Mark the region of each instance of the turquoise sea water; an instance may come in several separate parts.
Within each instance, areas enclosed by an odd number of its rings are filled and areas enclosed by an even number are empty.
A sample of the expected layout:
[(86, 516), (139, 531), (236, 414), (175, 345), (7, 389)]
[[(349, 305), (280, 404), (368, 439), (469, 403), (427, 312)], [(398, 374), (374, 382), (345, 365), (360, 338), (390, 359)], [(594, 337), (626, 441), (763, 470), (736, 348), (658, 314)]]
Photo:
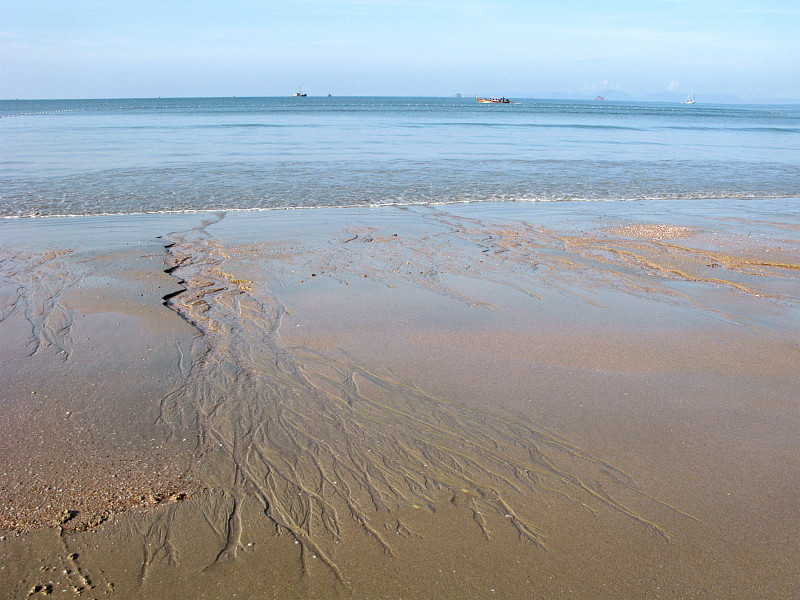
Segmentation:
[(0, 101), (0, 216), (117, 214), (228, 209), (265, 209), (286, 207), (359, 206), (473, 202), (672, 199), (690, 201), (725, 198), (800, 198), (800, 106), (747, 106), (520, 100), (508, 105), (480, 105), (472, 98), (262, 98)]

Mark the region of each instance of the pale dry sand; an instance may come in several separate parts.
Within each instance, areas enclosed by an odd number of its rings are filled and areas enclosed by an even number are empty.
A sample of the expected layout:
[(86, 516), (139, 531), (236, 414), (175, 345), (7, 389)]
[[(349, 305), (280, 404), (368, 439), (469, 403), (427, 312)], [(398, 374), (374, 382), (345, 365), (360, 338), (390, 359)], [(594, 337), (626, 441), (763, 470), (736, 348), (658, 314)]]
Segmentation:
[(757, 205), (698, 213), (668, 204), (610, 205), (598, 207), (479, 206), (213, 215), (84, 221), (107, 237), (80, 242), (81, 220), (47, 226), (60, 235), (35, 240), (35, 224), (6, 224), (1, 266), (4, 459), (0, 586), (5, 597), (231, 598), (790, 598), (800, 593), (795, 563), (800, 551), (800, 399), (800, 234), (797, 215), (765, 220)]

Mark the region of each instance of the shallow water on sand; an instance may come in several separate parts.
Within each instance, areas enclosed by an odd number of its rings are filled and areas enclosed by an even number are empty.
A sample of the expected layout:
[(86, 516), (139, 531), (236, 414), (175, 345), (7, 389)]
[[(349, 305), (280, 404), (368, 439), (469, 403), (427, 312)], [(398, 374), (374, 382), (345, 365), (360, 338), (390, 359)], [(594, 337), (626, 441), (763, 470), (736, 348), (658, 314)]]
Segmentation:
[(480, 105), (471, 98), (206, 98), (198, 99), (131, 99), (0, 102), (0, 216), (115, 214), (204, 210), (240, 210), (297, 207), (406, 205), (509, 201), (538, 202), (673, 199), (694, 202), (710, 198), (783, 198), (800, 196), (800, 107), (792, 106), (679, 105), (667, 103), (551, 101), (520, 99), (509, 105)]

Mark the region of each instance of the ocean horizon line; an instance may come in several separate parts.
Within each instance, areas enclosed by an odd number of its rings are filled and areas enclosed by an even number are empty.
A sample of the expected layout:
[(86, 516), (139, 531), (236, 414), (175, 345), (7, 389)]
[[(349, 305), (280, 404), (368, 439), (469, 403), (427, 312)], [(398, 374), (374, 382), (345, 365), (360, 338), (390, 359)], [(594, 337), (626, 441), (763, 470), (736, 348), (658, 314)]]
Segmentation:
[[(295, 97), (290, 93), (280, 95), (199, 95), (157, 96), (145, 95), (141, 96), (51, 97), (0, 98), (0, 102), (62, 102), (75, 101), (176, 100), (255, 99), (291, 99)], [(520, 101), (532, 101), (599, 102), (629, 104), (685, 104), (683, 97), (672, 99), (655, 99), (643, 97), (620, 98), (604, 97), (601, 93), (596, 98), (567, 94), (561, 95), (502, 94), (508, 99)], [(425, 95), (341, 94), (325, 94), (307, 94), (306, 99), (345, 99), (349, 98), (378, 99), (383, 98), (400, 99), (473, 100), (478, 94)], [(754, 99), (735, 98), (726, 100), (697, 101), (697, 103), (706, 106), (722, 105), (731, 106), (800, 106), (800, 98), (794, 99), (789, 98), (771, 99), (758, 98)], [(708, 95), (712, 98), (716, 95)]]

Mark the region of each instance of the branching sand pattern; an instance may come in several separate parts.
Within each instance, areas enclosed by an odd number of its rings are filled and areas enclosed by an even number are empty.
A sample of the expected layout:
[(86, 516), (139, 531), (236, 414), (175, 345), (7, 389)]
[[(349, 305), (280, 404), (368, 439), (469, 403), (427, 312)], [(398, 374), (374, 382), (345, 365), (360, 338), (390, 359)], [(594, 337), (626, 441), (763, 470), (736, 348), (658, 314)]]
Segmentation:
[[(430, 209), (427, 220), (438, 225), (419, 238), (397, 237), (367, 226), (350, 230), (323, 248), (298, 248), (297, 256), (308, 257), (300, 264), (276, 255), (275, 268), (285, 274), (295, 269), (329, 277), (344, 284), (362, 276), (391, 287), (400, 282), (467, 303), (471, 306), (495, 309), (492, 305), (469, 296), (457, 283), (459, 277), (504, 286), (538, 299), (550, 291), (602, 307), (604, 300), (603, 293), (611, 289), (653, 300), (683, 303), (746, 326), (746, 316), (724, 314), (715, 306), (701, 303), (700, 295), (689, 293), (683, 283), (730, 288), (753, 297), (766, 298), (796, 307), (800, 305), (800, 295), (791, 293), (792, 284), (800, 278), (800, 260), (793, 244), (782, 244), (783, 248), (747, 247), (733, 253), (736, 244), (724, 236), (716, 236), (691, 228), (657, 224), (637, 224), (581, 233), (564, 233), (526, 222), (513, 222), (497, 225), (470, 218), (460, 217)], [(265, 246), (256, 246), (254, 252), (266, 250)], [(358, 252), (350, 252), (353, 246), (361, 246)], [(353, 263), (352, 254), (358, 255), (358, 262)], [(237, 248), (237, 254), (248, 250)]]
[(26, 344), (27, 355), (32, 356), (45, 347), (53, 347), (64, 361), (69, 358), (71, 349), (71, 335), (74, 319), (72, 312), (60, 302), (61, 295), (68, 289), (81, 281), (83, 274), (76, 270), (74, 262), (63, 260), (70, 250), (52, 250), (42, 253), (26, 254), (12, 251), (6, 248), (0, 248), (0, 283), (2, 291), (0, 298), (0, 324), (21, 310), (32, 332)]
[[(591, 256), (610, 264), (626, 265), (666, 277), (725, 286), (756, 296), (769, 295), (769, 292), (762, 292), (754, 285), (749, 285), (741, 281), (742, 277), (763, 278), (766, 284), (770, 278), (796, 278), (800, 263), (777, 260), (750, 255), (738, 255), (709, 248), (697, 248), (676, 243), (674, 239), (692, 236), (692, 229), (654, 225), (616, 228), (609, 232), (615, 237), (561, 237), (565, 242), (585, 256)], [(783, 298), (794, 302), (798, 298)]]
[[(557, 286), (562, 292), (574, 287), (612, 286), (633, 293), (646, 292), (650, 297), (655, 292), (673, 299), (678, 295), (666, 285), (670, 281), (687, 281), (725, 286), (756, 296), (770, 296), (769, 284), (779, 279), (797, 278), (800, 264), (796, 253), (785, 252), (789, 259), (779, 260), (757, 256), (754, 249), (748, 254), (737, 255), (710, 247), (706, 248), (677, 243), (677, 239), (696, 238), (708, 243), (700, 231), (691, 228), (656, 224), (639, 224), (580, 234), (567, 234), (525, 223), (517, 223), (493, 231), (482, 238), (486, 253), (512, 263), (536, 262), (547, 275), (539, 278), (538, 284)], [(460, 226), (461, 236), (471, 237), (486, 226), (476, 222), (472, 227)], [(659, 276), (646, 286), (642, 284), (642, 274)], [(781, 300), (796, 303), (799, 298), (780, 296)], [(751, 284), (752, 278), (761, 279)]]
[[(163, 399), (160, 421), (177, 430), (195, 427), (198, 438), (196, 476), (213, 492), (204, 517), (220, 535), (219, 559), (235, 557), (242, 548), (243, 505), (255, 499), (278, 533), (290, 533), (301, 547), (304, 566), (310, 555), (318, 557), (342, 580), (334, 549), (342, 539), (344, 521), (353, 522), (389, 555), (394, 551), (385, 531), (375, 525), (374, 513), (400, 506), (431, 507), (448, 500), (465, 509), (486, 537), (492, 536), (487, 516), (498, 515), (523, 539), (544, 547), (547, 535), (541, 526), (518, 515), (514, 508), (524, 494), (558, 494), (593, 510), (602, 505), (615, 510), (667, 537), (658, 525), (619, 502), (607, 490), (636, 491), (627, 475), (601, 459), (588, 455), (553, 432), (524, 418), (481, 413), (442, 401), (384, 371), (376, 371), (345, 356), (321, 356), (302, 349), (280, 347), (276, 333), (287, 310), (265, 285), (235, 278), (223, 270), (227, 251), (206, 233), (207, 224), (196, 230), (173, 236), (174, 273), (187, 289), (168, 300), (171, 306), (204, 333), (206, 345), (183, 387)], [(441, 285), (423, 271), (423, 285)], [(400, 521), (391, 533), (412, 533)], [(165, 533), (159, 533), (160, 548), (167, 549)]]
[[(451, 260), (442, 252), (441, 271), (504, 285), (538, 298), (548, 289), (599, 306), (604, 302), (593, 293), (611, 289), (654, 300), (684, 303), (740, 325), (749, 325), (746, 315), (733, 315), (721, 312), (718, 307), (706, 304), (684, 287), (673, 285), (689, 282), (704, 285), (726, 287), (753, 297), (764, 298), (796, 308), (800, 306), (800, 294), (791, 290), (800, 290), (800, 259), (795, 244), (787, 244), (743, 247), (740, 253), (732, 252), (737, 243), (723, 236), (708, 235), (696, 229), (658, 224), (639, 224), (581, 233), (566, 233), (523, 222), (508, 223), (498, 226), (467, 218), (457, 218), (447, 214), (436, 214), (432, 217), (449, 228), (442, 238), (461, 240), (466, 249), (461, 252), (467, 256), (482, 256), (484, 260)], [(435, 248), (434, 240), (426, 240), (425, 244)], [(677, 243), (683, 239), (691, 239), (693, 243)]]

